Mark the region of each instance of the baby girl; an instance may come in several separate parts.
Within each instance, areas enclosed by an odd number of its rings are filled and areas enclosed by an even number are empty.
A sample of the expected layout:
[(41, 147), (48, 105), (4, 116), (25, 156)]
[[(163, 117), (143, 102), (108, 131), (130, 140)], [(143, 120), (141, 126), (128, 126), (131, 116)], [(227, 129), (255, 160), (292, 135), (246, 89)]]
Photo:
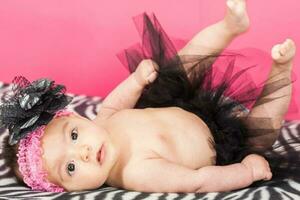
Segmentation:
[[(97, 189), (104, 184), (130, 190), (149, 192), (209, 192), (228, 191), (249, 186), (255, 181), (272, 179), (272, 174), (268, 162), (263, 156), (262, 152), (271, 147), (277, 137), (291, 98), (291, 81), (292, 61), (295, 54), (295, 43), (290, 39), (274, 46), (271, 53), (273, 62), (269, 76), (260, 95), (255, 99), (238, 99), (226, 92), (236, 75), (216, 87), (209, 87), (208, 83), (212, 74), (212, 64), (235, 37), (247, 31), (249, 24), (245, 0), (227, 0), (227, 11), (224, 19), (206, 28), (197, 34), (180, 50), (176, 52), (157, 21), (151, 21), (149, 15), (143, 14), (144, 24), (144, 48), (148, 48), (147, 57), (129, 50), (126, 52), (128, 65), (132, 72), (127, 79), (120, 83), (103, 101), (96, 119), (91, 120), (64, 109), (71, 99), (64, 94), (64, 87), (44, 78), (29, 84), (23, 77), (14, 80), (18, 84), (15, 96), (0, 106), (1, 124), (9, 129), (10, 137), (8, 141), (14, 148), (16, 155), (13, 165), (13, 169), (17, 176), (33, 189), (37, 190), (58, 192)], [(255, 103), (249, 111), (241, 104), (248, 101)], [(262, 130), (256, 136), (250, 137), (253, 130)], [(265, 118), (268, 123), (256, 123)], [(13, 115), (13, 111), (18, 109), (17, 114)]]

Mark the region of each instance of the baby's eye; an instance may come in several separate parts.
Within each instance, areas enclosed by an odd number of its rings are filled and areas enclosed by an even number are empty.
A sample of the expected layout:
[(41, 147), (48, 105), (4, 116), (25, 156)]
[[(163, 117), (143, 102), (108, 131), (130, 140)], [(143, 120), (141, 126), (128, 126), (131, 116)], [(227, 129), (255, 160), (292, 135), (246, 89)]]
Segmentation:
[(75, 166), (74, 162), (70, 162), (67, 166), (67, 171), (70, 176), (72, 176), (74, 174), (75, 170)]
[(78, 134), (77, 129), (73, 129), (71, 133), (71, 136), (72, 140), (77, 140), (78, 136)]

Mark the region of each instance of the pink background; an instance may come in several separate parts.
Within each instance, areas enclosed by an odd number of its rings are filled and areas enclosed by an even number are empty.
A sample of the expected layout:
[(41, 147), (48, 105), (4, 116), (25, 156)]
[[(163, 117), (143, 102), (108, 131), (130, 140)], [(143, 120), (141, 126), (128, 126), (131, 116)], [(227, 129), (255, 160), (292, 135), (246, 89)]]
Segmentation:
[[(145, 11), (154, 12), (167, 33), (173, 38), (189, 39), (204, 27), (222, 18), (225, 12), (225, 0), (187, 0), (183, 1), (135, 0), (112, 0), (108, 1), (100, 0), (29, 0), (25, 1), (15, 0), (0, 0), (0, 81), (10, 82), (15, 75), (23, 75), (31, 81), (41, 77), (50, 77), (58, 83), (65, 84), (71, 93), (104, 96), (129, 74), (119, 61), (115, 54), (139, 41), (139, 36), (131, 18)], [(229, 48), (255, 47), (269, 52), (272, 46), (288, 37), (293, 38), (300, 49), (300, 12), (299, 14), (300, 4), (299, 0), (276, 1), (272, 0), (252, 0), (247, 2), (251, 23), (251, 27), (248, 33), (239, 37), (231, 44)], [(294, 102), (300, 107), (299, 97), (300, 93), (300, 79), (294, 83), (293, 94)], [(300, 54), (297, 54), (294, 64), (295, 75), (300, 78)], [(289, 119), (300, 119), (300, 114), (289, 112), (285, 118)], [(292, 103), (290, 110), (296, 107)]]

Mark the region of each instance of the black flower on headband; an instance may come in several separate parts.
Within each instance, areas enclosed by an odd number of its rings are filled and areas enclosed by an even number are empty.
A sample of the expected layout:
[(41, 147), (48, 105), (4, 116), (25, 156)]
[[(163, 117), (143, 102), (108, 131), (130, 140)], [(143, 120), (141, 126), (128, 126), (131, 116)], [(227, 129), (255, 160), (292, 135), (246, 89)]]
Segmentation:
[(11, 146), (17, 143), (30, 132), (34, 130), (40, 126), (48, 124), (54, 116), (56, 111), (64, 108), (72, 101), (72, 97), (65, 95), (65, 86), (61, 85), (56, 85), (53, 80), (45, 79), (40, 79), (36, 80), (31, 83), (23, 76), (17, 76), (12, 80), (13, 85), (12, 88), (13, 94), (6, 97), (2, 99), (2, 103), (0, 106), (0, 127), (8, 128), (10, 135), (9, 142)]

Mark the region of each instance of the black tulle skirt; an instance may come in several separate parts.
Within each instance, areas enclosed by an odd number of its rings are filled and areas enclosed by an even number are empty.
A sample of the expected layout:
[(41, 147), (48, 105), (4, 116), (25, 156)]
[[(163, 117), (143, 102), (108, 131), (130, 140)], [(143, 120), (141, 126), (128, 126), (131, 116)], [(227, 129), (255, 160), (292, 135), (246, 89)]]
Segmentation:
[[(151, 59), (157, 63), (159, 67), (157, 79), (145, 88), (135, 107), (136, 108), (142, 108), (151, 107), (155, 108), (177, 106), (200, 117), (208, 126), (214, 138), (214, 146), (217, 154), (216, 161), (216, 165), (225, 165), (239, 162), (247, 155), (251, 153), (257, 153), (269, 158), (274, 158), (276, 162), (269, 161), (273, 167), (280, 171), (279, 165), (284, 161), (288, 161), (278, 154), (272, 153), (271, 145), (264, 146), (258, 143), (263, 140), (265, 144), (272, 144), (277, 138), (276, 130), (272, 127), (272, 119), (269, 117), (251, 117), (249, 114), (252, 108), (276, 100), (264, 97), (292, 83), (281, 80), (266, 84), (267, 78), (259, 83), (250, 78), (257, 72), (264, 74), (266, 78), (269, 71), (265, 69), (271, 66), (271, 62), (264, 62), (262, 57), (267, 55), (257, 50), (250, 54), (257, 56), (255, 59), (245, 54), (251, 50), (245, 51), (230, 51), (226, 50), (221, 53), (213, 55), (179, 55), (174, 45), (166, 34), (157, 20), (154, 14), (150, 15), (144, 13), (133, 18), (137, 28), (142, 38), (142, 44), (136, 44), (118, 54), (119, 59), (128, 68), (131, 73), (134, 72), (140, 62), (144, 59)], [(262, 93), (263, 87), (268, 87), (268, 92)], [(254, 63), (260, 59), (260, 63)], [(287, 168), (282, 168), (282, 172)], [(266, 64), (270, 66), (261, 66)], [(259, 98), (264, 100), (258, 101)], [(300, 155), (296, 155), (298, 159)]]

